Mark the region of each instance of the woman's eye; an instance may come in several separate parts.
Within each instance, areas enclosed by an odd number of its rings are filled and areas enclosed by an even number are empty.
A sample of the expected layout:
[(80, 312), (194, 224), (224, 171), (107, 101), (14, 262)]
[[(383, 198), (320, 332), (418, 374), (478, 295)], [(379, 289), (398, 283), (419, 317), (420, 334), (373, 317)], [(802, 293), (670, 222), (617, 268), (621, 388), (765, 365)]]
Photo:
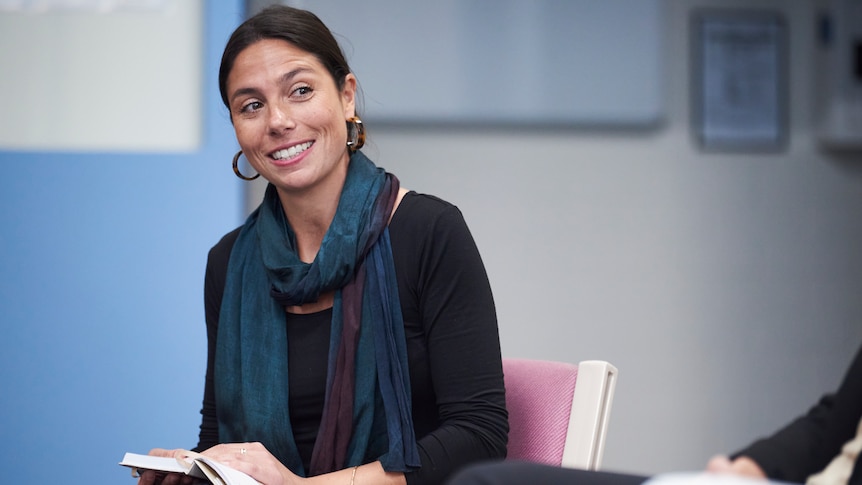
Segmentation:
[(294, 90), (294, 94), (300, 97), (306, 97), (310, 95), (313, 91), (313, 89), (309, 86), (300, 86)]
[(253, 101), (246, 104), (241, 107), (240, 112), (245, 113), (250, 113), (256, 111), (257, 111), (262, 108), (262, 103), (261, 103), (257, 101)]

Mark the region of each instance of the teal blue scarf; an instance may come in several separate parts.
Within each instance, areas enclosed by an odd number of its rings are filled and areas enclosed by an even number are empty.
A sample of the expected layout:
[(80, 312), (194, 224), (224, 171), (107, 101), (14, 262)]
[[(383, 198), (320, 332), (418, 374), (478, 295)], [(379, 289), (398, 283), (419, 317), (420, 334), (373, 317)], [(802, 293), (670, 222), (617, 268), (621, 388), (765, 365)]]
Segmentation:
[[(268, 185), (262, 205), (249, 216), (236, 241), (230, 257), (218, 329), (215, 369), (216, 400), (220, 442), (260, 441), (286, 466), (301, 476), (312, 476), (380, 459), (385, 470), (407, 472), (420, 466), (412, 422), (409, 378), (404, 330), (387, 225), (399, 190), (398, 179), (376, 166), (360, 152), (352, 154), (337, 211), (313, 263), (302, 263), (297, 254), (295, 236), (285, 216), (275, 187)], [(310, 470), (305, 471), (294, 441), (288, 409), (289, 389), (285, 306), (314, 302), (323, 293), (335, 290), (327, 375), (327, 388), (322, 420), (312, 456)]]

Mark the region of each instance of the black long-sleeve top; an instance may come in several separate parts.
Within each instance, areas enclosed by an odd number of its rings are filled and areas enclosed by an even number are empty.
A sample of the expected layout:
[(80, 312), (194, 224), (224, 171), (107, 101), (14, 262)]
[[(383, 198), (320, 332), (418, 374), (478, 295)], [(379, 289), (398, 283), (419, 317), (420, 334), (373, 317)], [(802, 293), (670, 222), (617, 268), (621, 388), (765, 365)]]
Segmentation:
[[(409, 192), (400, 203), (389, 225), (397, 282), (404, 321), (411, 385), (413, 422), (421, 459), (421, 469), (405, 475), (409, 484), (439, 484), (464, 465), (482, 460), (505, 457), (508, 427), (497, 321), (490, 285), (476, 245), (459, 210), (454, 206), (435, 197)], [(286, 315), (288, 336), (290, 411), (295, 440), (307, 468), (323, 409), (331, 309), (310, 315)], [(205, 281), (205, 306), (208, 343), (208, 358), (198, 452), (219, 443), (215, 392), (214, 365), (218, 322), (229, 257), (238, 233), (238, 229), (227, 234), (209, 252)]]
[[(759, 464), (769, 478), (784, 481), (804, 483), (809, 476), (822, 471), (839, 452), (844, 444), (855, 436), (862, 416), (862, 348), (860, 348), (837, 391), (822, 397), (820, 401), (805, 414), (767, 438), (756, 441), (746, 448), (738, 452), (734, 456), (744, 455), (749, 457)], [(857, 459), (853, 472), (848, 483), (852, 485), (862, 485), (862, 460)]]

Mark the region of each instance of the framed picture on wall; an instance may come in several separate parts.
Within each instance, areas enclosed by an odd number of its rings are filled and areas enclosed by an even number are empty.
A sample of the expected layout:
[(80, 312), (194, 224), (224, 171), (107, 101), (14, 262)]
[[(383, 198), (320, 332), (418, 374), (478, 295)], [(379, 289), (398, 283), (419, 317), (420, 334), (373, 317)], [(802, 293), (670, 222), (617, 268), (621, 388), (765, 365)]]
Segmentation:
[(691, 43), (692, 47), (692, 105), (693, 131), (701, 147), (706, 150), (733, 151), (780, 151), (786, 146), (788, 135), (787, 31), (785, 20), (779, 11), (704, 9), (695, 11), (692, 15)]

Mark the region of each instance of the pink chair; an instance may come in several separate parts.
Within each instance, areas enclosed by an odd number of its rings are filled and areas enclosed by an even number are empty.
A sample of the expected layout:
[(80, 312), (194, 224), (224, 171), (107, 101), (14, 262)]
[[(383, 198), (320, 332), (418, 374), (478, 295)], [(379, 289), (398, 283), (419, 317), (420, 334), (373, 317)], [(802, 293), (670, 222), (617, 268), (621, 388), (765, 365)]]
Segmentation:
[(576, 365), (568, 363), (538, 360), (504, 358), (503, 365), (510, 428), (508, 450), (508, 460), (520, 460), (565, 467), (595, 470), (600, 468), (605, 442), (605, 437), (616, 381), (617, 369), (606, 361), (584, 361)]

